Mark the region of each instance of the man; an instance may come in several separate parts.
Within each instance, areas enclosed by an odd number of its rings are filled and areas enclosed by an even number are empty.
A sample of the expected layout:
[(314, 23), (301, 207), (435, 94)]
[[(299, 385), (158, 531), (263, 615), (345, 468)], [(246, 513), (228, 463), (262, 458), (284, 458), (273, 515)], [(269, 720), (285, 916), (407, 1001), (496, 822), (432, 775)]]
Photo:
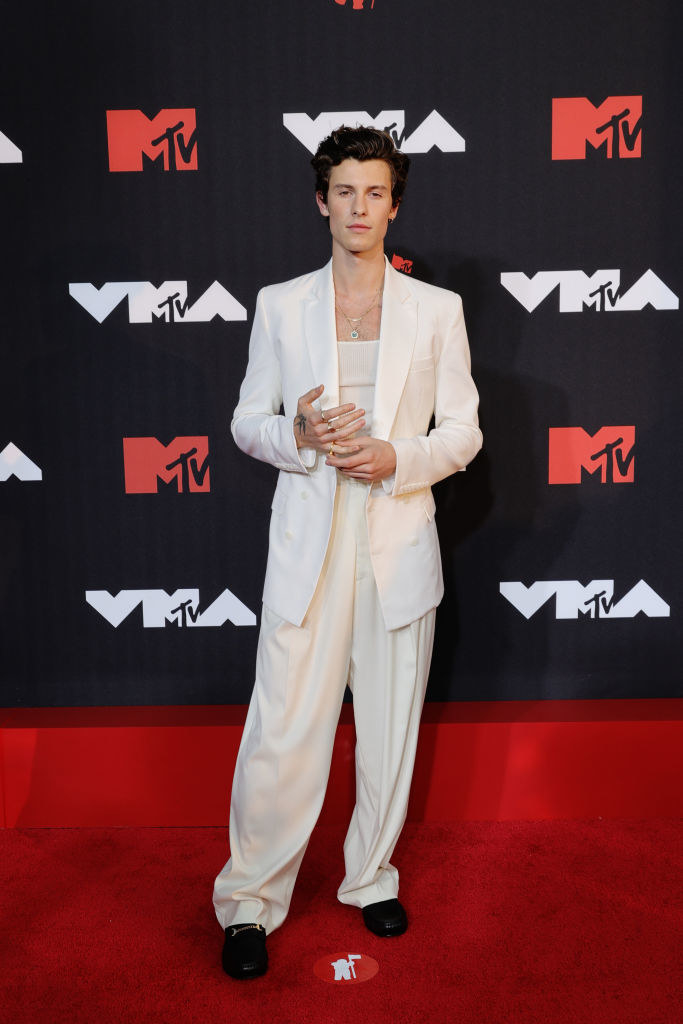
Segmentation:
[(285, 920), (298, 868), (323, 802), (338, 717), (347, 683), (352, 690), (356, 728), (357, 801), (344, 845), (346, 875), (337, 893), (339, 901), (362, 909), (364, 924), (377, 935), (396, 936), (407, 929), (407, 915), (398, 900), (398, 874), (390, 859), (405, 819), (420, 718), (431, 657), (435, 609), (444, 593), (431, 484), (465, 467), (482, 445), (460, 297), (397, 273), (384, 257), (383, 237), (399, 210), (409, 163), (386, 134), (374, 129), (341, 127), (322, 142), (312, 162), (316, 173), (316, 201), (332, 235), (332, 260), (322, 269), (258, 293), (247, 369), (231, 428), (241, 450), (280, 469), (273, 501), (255, 684), (234, 775), (230, 819), (231, 858), (216, 880), (213, 904), (225, 934), (223, 969), (236, 979), (259, 975), (267, 970), (266, 935)]

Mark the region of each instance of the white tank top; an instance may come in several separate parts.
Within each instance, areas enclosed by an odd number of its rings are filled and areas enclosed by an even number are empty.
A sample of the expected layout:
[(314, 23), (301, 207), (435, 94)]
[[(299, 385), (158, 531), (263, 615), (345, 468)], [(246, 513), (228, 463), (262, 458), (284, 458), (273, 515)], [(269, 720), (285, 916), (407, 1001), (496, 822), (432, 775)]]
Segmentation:
[(365, 426), (357, 433), (370, 436), (371, 432), (379, 349), (379, 339), (364, 341), (338, 341), (339, 379), (340, 404), (354, 403), (356, 407), (365, 409)]

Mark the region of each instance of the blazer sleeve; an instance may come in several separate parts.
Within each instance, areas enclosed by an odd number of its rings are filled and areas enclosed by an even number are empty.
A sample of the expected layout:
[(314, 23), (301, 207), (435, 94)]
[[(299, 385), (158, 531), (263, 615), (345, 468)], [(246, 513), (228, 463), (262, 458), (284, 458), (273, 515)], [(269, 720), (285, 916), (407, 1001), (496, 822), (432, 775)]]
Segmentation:
[(270, 331), (266, 307), (266, 288), (258, 292), (250, 340), (248, 366), (240, 390), (239, 401), (232, 418), (231, 430), (238, 447), (248, 455), (271, 464), (280, 470), (304, 473), (308, 472), (305, 458), (310, 459), (311, 465), (315, 462), (315, 450), (298, 451), (293, 430), (293, 418), (281, 415), (282, 397), (280, 365)]
[(456, 293), (450, 293), (443, 328), (439, 331), (435, 348), (435, 377), (434, 428), (425, 436), (391, 439), (397, 455), (397, 463), (391, 495), (397, 496), (430, 486), (451, 474), (465, 468), (482, 447), (482, 436), (478, 423), (478, 393), (471, 375), (471, 363), (461, 298)]

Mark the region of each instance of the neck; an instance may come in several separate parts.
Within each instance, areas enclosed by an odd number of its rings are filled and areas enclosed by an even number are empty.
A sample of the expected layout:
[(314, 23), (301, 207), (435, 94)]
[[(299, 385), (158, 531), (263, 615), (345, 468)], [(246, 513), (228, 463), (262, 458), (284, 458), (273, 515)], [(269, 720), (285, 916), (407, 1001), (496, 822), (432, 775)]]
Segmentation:
[(385, 261), (384, 252), (380, 247), (377, 251), (362, 253), (353, 253), (333, 243), (332, 268), (335, 290), (338, 295), (349, 297), (363, 295), (369, 296), (380, 288), (384, 277)]

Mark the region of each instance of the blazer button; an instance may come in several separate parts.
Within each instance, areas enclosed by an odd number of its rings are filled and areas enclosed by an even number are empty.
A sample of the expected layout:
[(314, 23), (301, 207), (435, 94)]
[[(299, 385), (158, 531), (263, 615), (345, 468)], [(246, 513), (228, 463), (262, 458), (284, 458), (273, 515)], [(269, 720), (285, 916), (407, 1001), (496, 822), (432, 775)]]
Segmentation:
[(417, 537), (412, 537), (409, 542), (410, 546), (416, 546), (418, 545), (418, 541)]
[(307, 491), (303, 490), (300, 495), (302, 500), (307, 500), (309, 495)]
[(290, 540), (294, 539), (293, 538), (293, 534), (290, 530), (286, 530), (285, 533), (285, 539)]

